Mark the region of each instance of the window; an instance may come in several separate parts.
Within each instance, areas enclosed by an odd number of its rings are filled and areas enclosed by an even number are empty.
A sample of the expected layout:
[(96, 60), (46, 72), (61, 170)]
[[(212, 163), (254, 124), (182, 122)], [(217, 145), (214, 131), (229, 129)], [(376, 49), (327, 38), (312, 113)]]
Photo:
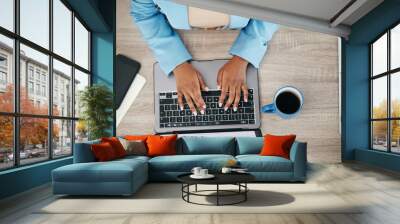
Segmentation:
[(13, 152), (14, 144), (13, 146), (14, 140), (13, 142), (14, 134), (14, 130), (13, 117), (11, 116), (6, 116), (0, 115), (0, 137), (1, 135), (0, 142), (0, 169), (4, 169), (13, 167), (14, 165), (14, 159)]
[[(25, 165), (72, 155), (74, 143), (79, 135), (79, 139), (87, 139), (85, 123), (78, 120), (80, 114), (74, 106), (78, 104), (80, 91), (90, 84), (91, 73), (90, 68), (90, 32), (87, 27), (77, 16), (66, 1), (58, 0), (0, 0), (0, 64), (0, 170), (9, 169)], [(14, 83), (19, 84), (16, 89)], [(14, 21), (20, 22), (14, 25)], [(14, 91), (19, 91), (17, 95)]]
[(13, 21), (14, 15), (14, 9), (13, 11), (14, 5), (14, 0), (1, 0), (0, 3), (0, 26), (11, 31), (15, 30), (14, 29), (14, 25)]
[(5, 55), (0, 55), (0, 67), (5, 68), (7, 67), (7, 56)]
[(32, 70), (34, 70), (32, 66), (29, 66), (29, 72), (28, 70), (29, 78), (29, 79), (33, 80), (34, 78), (34, 71)]
[(42, 96), (46, 97), (46, 86), (43, 86), (42, 84)]
[(62, 156), (69, 155), (72, 153), (72, 121), (70, 120), (61, 120), (57, 119), (59, 120), (53, 120), (53, 144), (54, 148), (53, 153), (53, 157), (58, 157)]
[(8, 70), (7, 61), (7, 56), (4, 54), (0, 53), (0, 91), (5, 93), (8, 82), (7, 79), (7, 68)]
[(400, 68), (400, 24), (388, 30), (370, 45), (371, 59), (371, 95), (371, 149), (395, 153), (400, 153)]
[[(5, 36), (0, 33), (0, 77), (0, 113), (12, 113), (14, 110), (14, 85), (13, 80), (14, 72), (11, 65), (12, 59), (14, 55), (13, 50), (14, 52), (14, 44), (13, 39)], [(2, 16), (3, 9), (0, 9), (0, 21)], [(0, 8), (2, 5), (4, 1), (0, 1)], [(1, 164), (1, 159), (0, 162)]]
[(72, 17), (72, 12), (59, 0), (53, 0), (53, 21), (54, 25), (53, 25), (54, 49), (53, 49), (55, 53), (67, 59), (71, 60), (72, 36), (72, 25), (71, 21)]
[(1, 71), (0, 72), (0, 84), (2, 85), (6, 85), (7, 83), (7, 74), (5, 72)]
[(81, 113), (80, 103), (80, 99), (81, 93), (89, 84), (89, 74), (76, 70), (75, 73), (75, 117), (79, 117)]
[[(40, 94), (40, 84), (36, 84), (36, 95), (39, 96)], [(33, 97), (32, 95), (31, 97)]]
[[(57, 115), (58, 114), (59, 114), (64, 117), (66, 116), (68, 117), (72, 117), (72, 109), (70, 106), (66, 108), (65, 112), (61, 113), (60, 105), (61, 106), (62, 106), (58, 100), (60, 96), (60, 99), (63, 104), (64, 102), (65, 98), (63, 97), (68, 96), (71, 101), (72, 101), (72, 91), (69, 89), (65, 89), (64, 87), (65, 83), (70, 83), (71, 86), (72, 82), (72, 67), (54, 59), (53, 62), (54, 67), (53, 72), (53, 80), (54, 78), (53, 85), (54, 94), (53, 97), (53, 114)], [(67, 103), (70, 105), (73, 103), (71, 102)]]
[(31, 81), (29, 81), (28, 84), (28, 90), (29, 94), (33, 94), (34, 92), (34, 83)]
[[(36, 80), (39, 81), (40, 81), (40, 70), (38, 69), (36, 69)], [(43, 63), (47, 63), (43, 60), (41, 60), (45, 62)], [(40, 54), (40, 53), (39, 52), (39, 54)]]
[(20, 34), (25, 38), (47, 49), (49, 48), (49, 13), (45, 13), (49, 11), (49, 0), (34, 0), (36, 1), (28, 0), (20, 0)]
[(89, 33), (85, 27), (83, 25), (76, 17), (75, 19), (75, 60), (76, 64), (77, 64), (86, 69), (89, 69)]

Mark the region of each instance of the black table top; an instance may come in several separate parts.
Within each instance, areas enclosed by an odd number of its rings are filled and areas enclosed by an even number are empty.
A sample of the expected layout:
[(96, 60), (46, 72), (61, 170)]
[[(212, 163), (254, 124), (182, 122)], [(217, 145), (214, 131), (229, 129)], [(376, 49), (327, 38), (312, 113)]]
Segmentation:
[(255, 178), (253, 175), (246, 173), (245, 174), (241, 173), (230, 173), (226, 174), (218, 173), (212, 173), (215, 177), (211, 179), (194, 179), (190, 177), (191, 173), (186, 174), (178, 175), (177, 180), (183, 183), (190, 184), (227, 184), (246, 183), (251, 182), (255, 180)]

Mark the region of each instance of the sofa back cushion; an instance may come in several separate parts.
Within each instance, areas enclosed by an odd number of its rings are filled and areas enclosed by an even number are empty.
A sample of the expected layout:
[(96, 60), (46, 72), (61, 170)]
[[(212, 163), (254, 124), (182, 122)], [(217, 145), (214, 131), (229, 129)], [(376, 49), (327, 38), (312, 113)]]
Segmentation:
[(217, 137), (195, 136), (185, 136), (180, 139), (178, 146), (178, 154), (196, 155), (197, 154), (218, 154), (235, 155), (235, 142), (233, 137)]
[(262, 151), (261, 150), (263, 147), (264, 138), (262, 137), (237, 137), (236, 140), (236, 153), (237, 155), (254, 154), (258, 154)]
[(94, 162), (97, 160), (96, 159), (92, 151), (91, 150), (91, 145), (94, 144), (99, 144), (100, 142), (100, 140), (92, 140), (94, 141), (89, 141), (85, 142), (75, 143), (74, 151), (73, 156), (73, 162), (76, 163), (81, 163)]

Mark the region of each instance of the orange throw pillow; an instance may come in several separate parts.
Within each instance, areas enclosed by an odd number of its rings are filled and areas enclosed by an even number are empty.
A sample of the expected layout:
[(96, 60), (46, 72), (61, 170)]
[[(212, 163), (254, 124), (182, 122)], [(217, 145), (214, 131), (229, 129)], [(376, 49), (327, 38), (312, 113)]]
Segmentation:
[(101, 162), (113, 160), (117, 158), (117, 157), (113, 148), (111, 144), (107, 142), (103, 142), (98, 144), (93, 144), (91, 145), (91, 149), (97, 161)]
[(112, 147), (114, 151), (117, 158), (121, 158), (126, 156), (126, 151), (121, 143), (117, 137), (109, 137), (107, 138), (105, 137), (101, 139), (101, 142), (108, 142)]
[(150, 135), (128, 135), (124, 136), (125, 139), (131, 141), (138, 141), (138, 140), (146, 142), (145, 141), (147, 140), (148, 136), (152, 136)]
[(162, 136), (154, 135), (152, 136), (148, 136), (147, 140), (148, 152), (148, 156), (152, 157), (166, 155), (175, 155), (176, 153), (176, 145), (177, 135), (166, 136)]
[(278, 136), (270, 135), (268, 134), (264, 136), (264, 142), (263, 147), (260, 153), (260, 155), (265, 156), (278, 156), (283, 157), (287, 159), (290, 159), (290, 151), (291, 147), (295, 140), (296, 136), (297, 135)]

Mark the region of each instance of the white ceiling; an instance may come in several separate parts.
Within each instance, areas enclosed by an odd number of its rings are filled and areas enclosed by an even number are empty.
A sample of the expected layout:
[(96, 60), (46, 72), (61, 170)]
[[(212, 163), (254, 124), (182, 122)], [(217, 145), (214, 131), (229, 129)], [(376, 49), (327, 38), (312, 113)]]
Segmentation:
[(338, 12), (350, 2), (350, 0), (251, 0), (247, 1), (237, 0), (229, 0), (232, 2), (241, 3), (245, 3), (254, 6), (264, 8), (274, 9), (279, 11), (283, 11), (288, 13), (326, 20), (329, 20)]
[(351, 25), (378, 5), (384, 0), (172, 0), (184, 4), (232, 14), (261, 19), (283, 25), (300, 28), (347, 38), (351, 31)]

